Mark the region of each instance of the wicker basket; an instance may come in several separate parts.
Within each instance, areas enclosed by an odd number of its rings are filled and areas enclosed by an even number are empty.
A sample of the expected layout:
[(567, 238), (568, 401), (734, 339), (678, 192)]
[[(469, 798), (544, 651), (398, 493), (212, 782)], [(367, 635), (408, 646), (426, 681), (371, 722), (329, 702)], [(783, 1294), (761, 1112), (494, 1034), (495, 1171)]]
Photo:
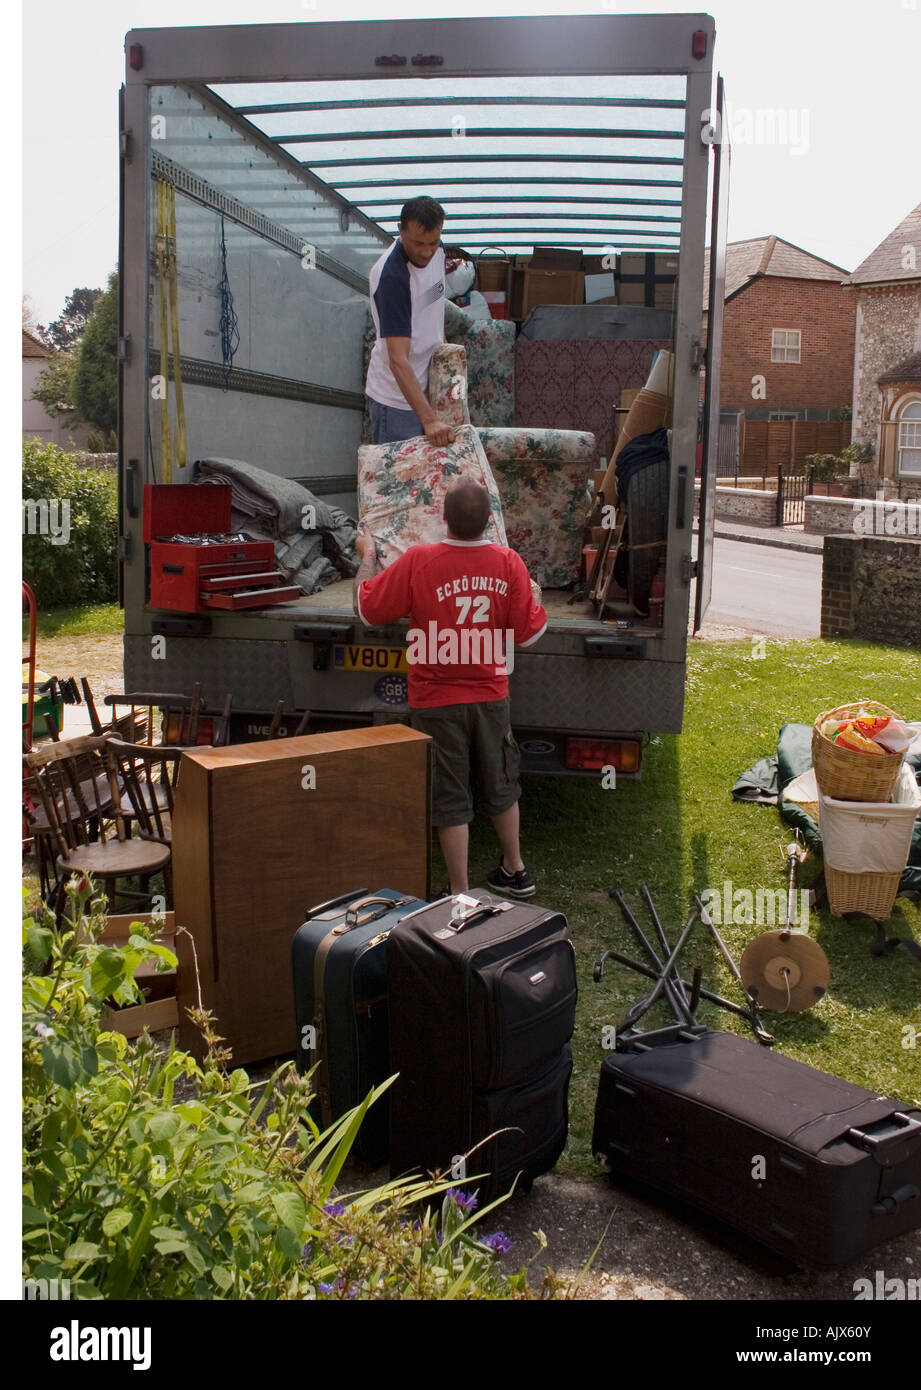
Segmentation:
[(847, 913), (861, 912), (879, 921), (885, 921), (891, 916), (902, 872), (888, 873), (871, 872), (851, 873), (836, 869), (825, 863), (825, 878), (830, 909), (835, 916), (842, 916)]
[(861, 701), (826, 711), (818, 716), (812, 731), (812, 757), (818, 785), (821, 792), (836, 799), (854, 801), (889, 802), (904, 758), (904, 753), (885, 753), (873, 755), (839, 746), (819, 732), (819, 727), (827, 718), (847, 719), (862, 709), (873, 715), (900, 718), (891, 709), (875, 701)]
[(787, 785), (783, 790), (783, 796), (787, 802), (800, 806), (812, 819), (818, 823), (819, 817), (819, 803), (812, 797), (817, 796), (816, 778), (813, 769), (809, 769), (806, 773), (802, 774)]

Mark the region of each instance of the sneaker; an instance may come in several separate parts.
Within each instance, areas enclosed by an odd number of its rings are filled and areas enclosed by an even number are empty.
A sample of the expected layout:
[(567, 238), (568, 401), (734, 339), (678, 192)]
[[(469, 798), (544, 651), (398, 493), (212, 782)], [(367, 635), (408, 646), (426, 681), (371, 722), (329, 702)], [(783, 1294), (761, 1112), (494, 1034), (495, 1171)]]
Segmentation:
[(448, 885), (443, 888), (440, 893), (436, 894), (428, 900), (429, 905), (452, 897), (450, 886)]
[(504, 857), (500, 857), (498, 867), (490, 873), (487, 879), (488, 886), (500, 893), (517, 898), (524, 898), (532, 896), (535, 892), (535, 886), (526, 868), (512, 874), (504, 868)]

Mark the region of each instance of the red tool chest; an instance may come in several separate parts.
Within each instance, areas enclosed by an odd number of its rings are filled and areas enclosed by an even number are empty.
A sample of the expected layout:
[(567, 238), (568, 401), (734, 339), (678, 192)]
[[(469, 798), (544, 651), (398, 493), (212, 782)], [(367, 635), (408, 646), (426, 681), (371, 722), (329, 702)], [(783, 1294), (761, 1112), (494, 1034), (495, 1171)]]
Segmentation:
[(272, 541), (247, 540), (231, 535), (231, 488), (228, 484), (149, 484), (144, 487), (143, 537), (150, 550), (150, 603), (152, 607), (190, 613), (221, 609), (260, 608), (300, 597), (300, 588), (287, 584), (276, 566)]

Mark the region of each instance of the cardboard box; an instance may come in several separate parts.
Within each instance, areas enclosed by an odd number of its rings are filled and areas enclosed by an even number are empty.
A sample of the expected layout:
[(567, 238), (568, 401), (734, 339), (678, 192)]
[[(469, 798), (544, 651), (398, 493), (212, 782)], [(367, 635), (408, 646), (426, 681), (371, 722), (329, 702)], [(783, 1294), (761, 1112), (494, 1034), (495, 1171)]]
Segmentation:
[(581, 304), (584, 300), (584, 277), (583, 272), (528, 268), (516, 269), (513, 276), (512, 287), (510, 317), (517, 320), (522, 319), (536, 306), (552, 304)]
[(622, 252), (618, 258), (617, 291), (619, 302), (624, 305), (654, 307), (668, 309), (672, 307), (675, 281), (677, 277), (678, 257), (673, 253)]
[(555, 269), (577, 271), (582, 269), (582, 251), (577, 248), (562, 248), (542, 246), (535, 246), (530, 263), (533, 269)]
[[(179, 1014), (177, 996), (177, 973), (175, 969), (167, 972), (157, 971), (154, 961), (144, 961), (135, 973), (137, 985), (148, 995), (148, 1003), (108, 1011), (103, 1023), (104, 1030), (121, 1032), (127, 1038), (137, 1038), (146, 1029), (151, 1032), (179, 1026)], [(133, 923), (158, 921), (164, 927), (159, 936), (161, 943), (176, 954), (175, 913), (168, 912), (156, 918), (150, 913), (138, 913), (109, 916), (104, 930), (98, 939), (99, 943), (119, 948), (127, 946)]]

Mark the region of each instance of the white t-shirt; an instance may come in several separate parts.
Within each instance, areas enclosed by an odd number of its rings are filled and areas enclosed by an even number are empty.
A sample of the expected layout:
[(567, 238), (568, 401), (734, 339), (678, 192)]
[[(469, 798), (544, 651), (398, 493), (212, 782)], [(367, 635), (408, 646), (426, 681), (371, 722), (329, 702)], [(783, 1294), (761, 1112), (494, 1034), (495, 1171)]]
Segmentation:
[(399, 240), (380, 257), (369, 273), (371, 311), (377, 336), (370, 359), (366, 382), (366, 395), (381, 404), (403, 410), (412, 409), (392, 374), (386, 342), (386, 337), (405, 337), (411, 340), (409, 358), (410, 364), (423, 392), (427, 389), (428, 370), (434, 351), (444, 340), (445, 254), (441, 245), (425, 268), (416, 267), (408, 260)]

